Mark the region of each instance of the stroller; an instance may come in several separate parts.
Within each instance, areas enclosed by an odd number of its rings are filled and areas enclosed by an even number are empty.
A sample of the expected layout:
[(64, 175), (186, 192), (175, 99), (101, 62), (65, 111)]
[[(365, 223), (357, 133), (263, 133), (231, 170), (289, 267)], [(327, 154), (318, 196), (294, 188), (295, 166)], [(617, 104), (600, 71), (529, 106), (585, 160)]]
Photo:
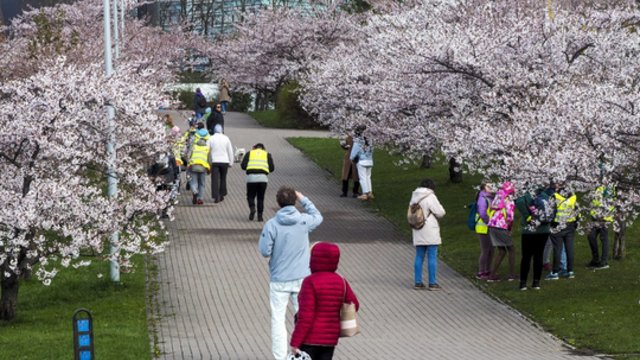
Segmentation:
[(169, 152), (165, 152), (160, 154), (159, 154), (155, 162), (148, 168), (147, 173), (154, 181), (157, 184), (156, 191), (165, 191), (170, 193), (170, 201), (168, 206), (162, 210), (161, 217), (166, 219), (169, 207), (176, 203), (179, 194), (180, 182), (180, 169), (177, 165), (174, 156)]

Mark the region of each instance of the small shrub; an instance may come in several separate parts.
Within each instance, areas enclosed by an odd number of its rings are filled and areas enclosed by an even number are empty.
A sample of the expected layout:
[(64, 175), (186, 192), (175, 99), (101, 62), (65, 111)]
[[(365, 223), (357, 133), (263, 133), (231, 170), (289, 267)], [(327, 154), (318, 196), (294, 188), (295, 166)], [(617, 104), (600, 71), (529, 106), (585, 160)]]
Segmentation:
[(179, 108), (182, 109), (191, 109), (193, 104), (194, 92), (190, 90), (179, 90), (173, 92), (173, 97), (178, 100), (181, 104)]
[(297, 82), (289, 82), (281, 87), (278, 91), (276, 98), (276, 109), (278, 116), (282, 118), (284, 121), (296, 124), (296, 128), (307, 129), (314, 129), (322, 127), (301, 107), (298, 98), (298, 91), (299, 86)]
[(251, 94), (244, 93), (240, 92), (231, 92), (231, 101), (229, 105), (231, 111), (242, 112), (247, 112), (251, 105), (252, 99)]

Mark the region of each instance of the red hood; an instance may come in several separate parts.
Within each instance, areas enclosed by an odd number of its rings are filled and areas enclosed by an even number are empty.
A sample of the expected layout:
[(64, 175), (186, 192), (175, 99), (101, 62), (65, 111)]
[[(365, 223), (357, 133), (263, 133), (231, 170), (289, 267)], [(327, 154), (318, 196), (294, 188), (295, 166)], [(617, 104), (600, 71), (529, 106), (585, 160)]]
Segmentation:
[(340, 250), (337, 244), (325, 242), (320, 242), (315, 244), (311, 250), (310, 261), (310, 268), (312, 273), (319, 272), (334, 272), (337, 270), (340, 256)]

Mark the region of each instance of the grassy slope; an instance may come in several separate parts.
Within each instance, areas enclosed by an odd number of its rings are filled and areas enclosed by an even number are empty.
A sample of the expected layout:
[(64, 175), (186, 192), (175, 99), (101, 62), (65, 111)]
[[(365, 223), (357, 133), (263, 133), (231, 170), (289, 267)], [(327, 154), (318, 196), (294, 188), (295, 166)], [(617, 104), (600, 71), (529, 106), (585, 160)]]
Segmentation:
[[(611, 269), (595, 272), (590, 271), (583, 266), (591, 259), (585, 235), (578, 235), (575, 246), (576, 253), (575, 280), (543, 281), (541, 291), (518, 292), (516, 282), (503, 282), (492, 284), (477, 281), (472, 276), (477, 270), (479, 247), (476, 235), (466, 228), (467, 209), (463, 207), (474, 199), (475, 192), (473, 188), (479, 181), (479, 177), (465, 176), (463, 184), (452, 184), (448, 182), (448, 169), (444, 166), (437, 166), (432, 169), (421, 169), (414, 165), (398, 167), (393, 164), (400, 159), (376, 150), (372, 179), (373, 187), (376, 198), (372, 205), (379, 208), (382, 214), (396, 224), (409, 240), (410, 232), (406, 223), (406, 207), (412, 191), (423, 177), (433, 178), (437, 185), (436, 192), (448, 213), (441, 223), (443, 242), (440, 253), (446, 263), (490, 293), (532, 318), (546, 329), (578, 348), (613, 354), (640, 354), (640, 342), (637, 337), (640, 332), (640, 251), (638, 226), (634, 226), (627, 235), (627, 259), (621, 262), (611, 261)], [(339, 178), (343, 153), (335, 139), (292, 138), (288, 140), (321, 166)], [(517, 251), (520, 250), (520, 237), (517, 228), (514, 236)], [(502, 266), (502, 274), (507, 273), (506, 258)], [(517, 264), (519, 270), (520, 259), (518, 251)], [(624, 358), (635, 358), (629, 355)]]
[[(95, 261), (87, 268), (75, 269), (64, 269), (58, 274), (49, 287), (45, 287), (35, 279), (23, 283), (20, 288), (17, 320), (10, 323), (0, 323), (0, 359), (73, 359), (72, 315), (77, 308), (85, 308), (91, 311), (93, 316), (95, 357), (101, 359), (151, 359), (146, 313), (145, 294), (145, 273), (142, 260), (139, 256), (136, 260), (138, 267), (135, 273), (121, 275), (122, 285), (116, 286), (109, 281), (108, 263)], [(105, 274), (102, 278), (98, 278), (99, 273)]]
[(292, 128), (298, 128), (298, 124), (295, 123), (280, 117), (275, 109), (270, 110), (250, 112), (249, 111), (249, 115), (253, 117), (260, 125), (266, 128), (283, 128), (287, 129)]

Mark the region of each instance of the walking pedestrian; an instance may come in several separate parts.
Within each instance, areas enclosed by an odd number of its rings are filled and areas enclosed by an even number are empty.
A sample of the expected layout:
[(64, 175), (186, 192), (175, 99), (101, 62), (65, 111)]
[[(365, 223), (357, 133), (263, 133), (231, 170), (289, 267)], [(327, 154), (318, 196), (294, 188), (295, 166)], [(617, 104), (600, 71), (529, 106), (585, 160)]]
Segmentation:
[(224, 133), (224, 118), (222, 113), (221, 112), (221, 104), (217, 103), (219, 104), (216, 104), (213, 110), (206, 120), (207, 128), (208, 129), (210, 134), (214, 134), (214, 128), (216, 125), (220, 125), (222, 129), (222, 133)]
[(494, 191), (492, 185), (488, 182), (483, 182), (480, 186), (480, 190), (477, 195), (476, 200), (476, 206), (477, 212), (475, 230), (478, 236), (480, 244), (480, 254), (478, 262), (479, 266), (476, 275), (476, 279), (486, 280), (489, 278), (491, 271), (491, 265), (493, 253), (493, 248), (489, 234), (489, 229), (487, 224), (489, 223), (489, 209), (494, 196)]
[(359, 190), (360, 185), (358, 173), (356, 165), (350, 158), (351, 151), (353, 146), (353, 138), (351, 135), (347, 135), (346, 138), (341, 141), (341, 146), (345, 151), (343, 158), (342, 175), (342, 192), (340, 197), (348, 197), (349, 181), (351, 178), (353, 181), (353, 195), (354, 199), (360, 195)]
[(422, 209), (425, 219), (425, 223), (423, 227), (419, 229), (412, 228), (412, 234), (413, 244), (416, 249), (416, 253), (414, 261), (414, 289), (424, 289), (425, 287), (422, 280), (423, 266), (425, 255), (427, 253), (428, 275), (428, 289), (433, 291), (442, 290), (437, 281), (437, 261), (438, 249), (441, 242), (440, 230), (438, 220), (445, 216), (445, 211), (435, 195), (435, 183), (430, 179), (424, 179), (419, 186), (413, 192), (411, 197), (410, 204), (419, 204)]
[(228, 108), (228, 105), (231, 100), (230, 93), (229, 84), (226, 79), (224, 79), (224, 78), (220, 80), (219, 87), (219, 101), (221, 106), (221, 110), (222, 114), (225, 114)]
[(192, 202), (194, 204), (202, 205), (204, 196), (206, 175), (210, 173), (209, 154), (210, 149), (207, 143), (209, 136), (208, 132), (200, 124), (200, 128), (196, 131), (196, 135), (188, 157), (188, 171), (191, 175), (190, 186), (193, 195)]
[[(284, 360), (287, 355), (287, 333), (285, 323), (288, 303), (291, 298), (296, 313), (298, 309), (298, 295), (304, 278), (310, 274), (309, 263), (310, 259), (309, 244), (309, 233), (319, 226), (323, 220), (322, 216), (315, 206), (306, 196), (290, 187), (283, 186), (277, 192), (276, 199), (280, 209), (275, 216), (266, 222), (260, 235), (259, 248), (262, 255), (269, 258), (272, 350), (273, 355), (276, 360)], [(295, 206), (298, 200), (304, 209), (304, 213), (300, 213)]]
[(195, 95), (194, 93), (193, 109), (196, 115), (196, 119), (200, 119), (205, 113), (205, 111), (207, 107), (207, 100), (200, 88), (196, 88)]
[(509, 274), (508, 280), (512, 281), (516, 279), (515, 270), (515, 250), (511, 233), (512, 225), (514, 218), (515, 206), (512, 197), (515, 192), (514, 185), (509, 181), (504, 182), (494, 198), (490, 207), (489, 234), (494, 250), (494, 264), (489, 277), (486, 281), (493, 282), (501, 280), (498, 274), (499, 268), (506, 254), (508, 254)]
[(209, 138), (208, 143), (210, 150), (211, 175), (212, 197), (215, 203), (221, 202), (227, 194), (227, 184), (226, 179), (228, 169), (233, 166), (234, 160), (234, 151), (230, 140), (227, 135), (222, 134), (222, 126), (218, 125), (215, 125), (214, 130), (214, 134)]
[(257, 221), (263, 221), (264, 199), (268, 181), (268, 174), (272, 173), (275, 169), (273, 160), (271, 154), (267, 152), (262, 143), (257, 143), (244, 157), (241, 163), (241, 168), (246, 171), (247, 197), (248, 204), (250, 209), (249, 220), (253, 221), (256, 214), (256, 198), (257, 200)]
[(340, 250), (337, 244), (325, 242), (320, 242), (313, 245), (310, 251), (310, 266), (311, 274), (303, 280), (298, 298), (299, 308), (295, 325), (290, 342), (292, 354), (298, 354), (301, 350), (310, 355), (312, 360), (331, 360), (339, 338), (340, 330), (340, 311), (342, 303), (353, 303), (358, 311), (359, 303), (357, 298), (346, 279), (336, 273), (340, 256)]
[(372, 188), (371, 178), (373, 163), (373, 147), (368, 138), (363, 135), (365, 128), (363, 127), (358, 127), (355, 132), (356, 138), (350, 154), (350, 160), (356, 164), (362, 192), (358, 199), (365, 201), (372, 199), (374, 199)]

